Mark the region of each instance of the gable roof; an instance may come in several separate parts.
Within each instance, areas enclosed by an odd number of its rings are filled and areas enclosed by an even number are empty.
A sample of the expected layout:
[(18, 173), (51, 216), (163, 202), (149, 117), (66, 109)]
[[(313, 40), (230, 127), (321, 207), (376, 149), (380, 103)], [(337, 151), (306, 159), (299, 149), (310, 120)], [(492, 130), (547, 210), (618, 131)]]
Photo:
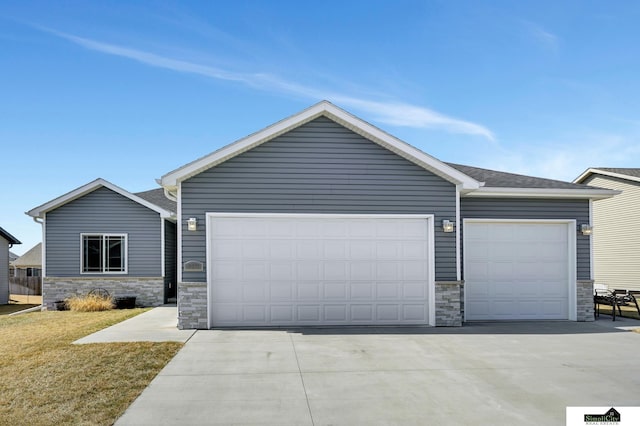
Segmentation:
[(11, 263), (20, 257), (20, 256), (10, 251), (9, 252), (9, 259), (10, 263)]
[(21, 244), (21, 242), (1, 227), (0, 228), (0, 237), (2, 237), (6, 240), (7, 240), (9, 244), (13, 245), (14, 244)]
[(165, 192), (163, 188), (154, 189), (135, 193), (135, 195), (149, 202), (165, 209), (171, 212), (176, 212), (176, 202), (166, 197)]
[(43, 218), (45, 213), (86, 195), (102, 187), (109, 189), (133, 201), (158, 213), (163, 217), (169, 218), (173, 216), (173, 212), (155, 204), (137, 195), (131, 193), (101, 178), (99, 178), (91, 182), (30, 210), (26, 214), (34, 218)]
[(581, 198), (598, 199), (609, 198), (620, 192), (613, 190), (598, 188), (582, 184), (529, 176), (457, 164), (446, 163), (475, 179), (486, 183), (483, 187), (465, 195), (469, 196), (499, 196), (546, 197)]
[(13, 262), (13, 267), (26, 268), (32, 267), (41, 268), (42, 264), (42, 243), (38, 243), (33, 247)]
[(183, 166), (164, 175), (159, 181), (162, 186), (170, 190), (175, 190), (180, 182), (256, 147), (319, 117), (324, 116), (383, 147), (454, 184), (461, 185), (462, 190), (473, 190), (481, 187), (482, 183), (374, 126), (338, 107), (327, 101), (322, 101), (296, 114), (278, 122)]
[(617, 178), (636, 182), (640, 182), (640, 168), (609, 168), (602, 167), (598, 168), (589, 168), (574, 180), (574, 182), (579, 183), (585, 181), (589, 177), (594, 174), (598, 174)]

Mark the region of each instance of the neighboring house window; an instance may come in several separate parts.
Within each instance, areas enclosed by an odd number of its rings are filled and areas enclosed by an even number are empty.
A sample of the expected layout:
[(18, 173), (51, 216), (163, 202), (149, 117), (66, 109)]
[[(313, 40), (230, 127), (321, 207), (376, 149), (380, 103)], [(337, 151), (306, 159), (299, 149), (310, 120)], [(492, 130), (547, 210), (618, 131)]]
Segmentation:
[(127, 269), (127, 234), (81, 234), (82, 256), (81, 269), (82, 273), (126, 273)]

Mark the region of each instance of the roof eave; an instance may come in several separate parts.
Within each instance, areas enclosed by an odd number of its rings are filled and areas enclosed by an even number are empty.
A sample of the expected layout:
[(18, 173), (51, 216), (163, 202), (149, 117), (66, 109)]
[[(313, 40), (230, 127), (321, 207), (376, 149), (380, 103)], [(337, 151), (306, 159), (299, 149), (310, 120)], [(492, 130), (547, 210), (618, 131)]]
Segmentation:
[(483, 187), (474, 191), (470, 191), (463, 193), (463, 197), (489, 197), (522, 198), (553, 198), (576, 199), (583, 199), (598, 200), (610, 198), (621, 193), (621, 191), (602, 189), (576, 189), (554, 188), (514, 188), (492, 187)]
[(613, 177), (625, 180), (636, 182), (640, 182), (640, 177), (632, 176), (625, 174), (617, 173), (596, 168), (589, 168), (579, 176), (572, 182), (577, 183), (581, 183), (593, 174), (597, 174), (605, 176)]
[(43, 218), (44, 214), (61, 206), (77, 199), (92, 192), (101, 187), (107, 188), (119, 194), (160, 214), (161, 217), (171, 218), (173, 213), (139, 197), (101, 178), (99, 178), (91, 182), (30, 210), (26, 214), (34, 218)]
[(164, 187), (170, 190), (175, 190), (180, 182), (258, 146), (293, 129), (324, 115), (358, 134), (369, 139), (408, 160), (426, 169), (450, 182), (470, 190), (479, 188), (482, 184), (469, 176), (383, 131), (327, 101), (322, 101), (296, 114), (271, 125), (263, 129), (164, 175), (159, 179), (159, 183)]

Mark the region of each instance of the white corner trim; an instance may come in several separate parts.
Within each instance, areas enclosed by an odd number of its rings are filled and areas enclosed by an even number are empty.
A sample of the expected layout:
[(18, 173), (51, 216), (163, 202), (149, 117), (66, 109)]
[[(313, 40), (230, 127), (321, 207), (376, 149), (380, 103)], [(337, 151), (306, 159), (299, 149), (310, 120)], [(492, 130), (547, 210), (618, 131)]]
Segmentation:
[(180, 283), (183, 282), (183, 277), (182, 270), (183, 272), (182, 253), (182, 214), (181, 191), (181, 184), (179, 184), (177, 188), (176, 198), (177, 200), (177, 211), (176, 213), (177, 217), (176, 230), (177, 246), (176, 251), (177, 249), (176, 263), (177, 272), (176, 279), (177, 277), (176, 289), (179, 282)]
[(294, 115), (282, 120), (244, 138), (239, 140), (164, 175), (159, 181), (163, 187), (172, 189), (176, 187), (179, 182), (217, 165), (310, 121), (323, 115), (412, 162), (426, 169), (455, 184), (462, 184), (465, 189), (475, 189), (480, 187), (481, 183), (463, 173), (391, 135), (338, 107), (327, 101), (322, 101)]
[(620, 193), (620, 191), (605, 189), (572, 189), (550, 188), (518, 188), (496, 187), (482, 187), (473, 191), (467, 192), (462, 196), (467, 197), (502, 197), (525, 198), (563, 198), (586, 199), (597, 200), (610, 198)]
[(43, 217), (43, 214), (90, 193), (102, 187), (109, 189), (131, 200), (160, 214), (161, 217), (171, 217), (172, 213), (135, 195), (101, 178), (95, 180), (37, 207), (27, 212), (27, 215), (34, 217)]

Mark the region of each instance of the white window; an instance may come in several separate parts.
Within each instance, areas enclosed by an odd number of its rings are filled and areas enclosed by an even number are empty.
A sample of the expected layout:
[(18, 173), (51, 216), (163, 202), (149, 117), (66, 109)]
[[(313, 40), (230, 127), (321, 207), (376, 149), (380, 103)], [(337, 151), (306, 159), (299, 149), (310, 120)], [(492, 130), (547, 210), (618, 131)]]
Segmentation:
[(94, 273), (98, 274), (111, 273), (127, 273), (127, 234), (81, 234), (81, 273), (89, 274)]

